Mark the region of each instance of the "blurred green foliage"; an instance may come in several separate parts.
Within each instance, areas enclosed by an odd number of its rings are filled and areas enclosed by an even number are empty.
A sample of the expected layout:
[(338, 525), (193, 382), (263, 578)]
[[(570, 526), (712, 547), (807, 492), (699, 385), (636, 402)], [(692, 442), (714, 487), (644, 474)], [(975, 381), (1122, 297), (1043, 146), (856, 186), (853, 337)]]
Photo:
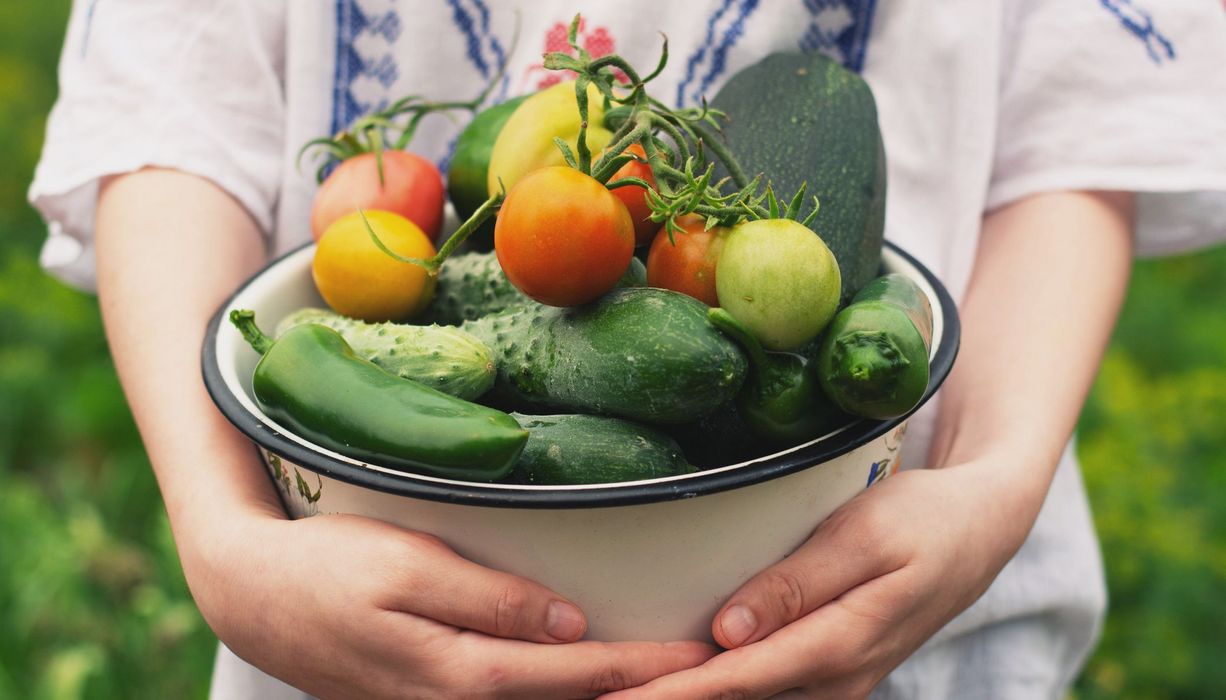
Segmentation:
[[(190, 601), (154, 482), (108, 357), (95, 299), (66, 288), (42, 274), (35, 260), (45, 229), (24, 200), (55, 91), (54, 72), (69, 2), (48, 0), (37, 3), (0, 2), (0, 122), (8, 157), (0, 173), (0, 698), (204, 697), (216, 642)], [(1077, 698), (1226, 698), (1226, 605), (1219, 599), (1226, 587), (1226, 312), (1226, 248), (1193, 256), (1139, 263), (1114, 343), (1082, 418), (1080, 449), (1107, 563), (1112, 608), (1100, 647), (1076, 686)]]
[(46, 117), (56, 94), (55, 70), (68, 13), (68, 0), (34, 2), (0, 2), (0, 121), (6, 156), (0, 171), (0, 698), (27, 699), (205, 697), (216, 641), (194, 606), (182, 576), (158, 492), (108, 355), (95, 298), (70, 290), (42, 273), (36, 258), (46, 228), (24, 200), (38, 155)]
[(1226, 246), (1194, 255), (1137, 264), (1113, 343), (1082, 416), (1079, 447), (1106, 563), (1111, 605), (1101, 644), (1078, 683), (1078, 698), (1226, 698), (1226, 634), (1226, 481)]

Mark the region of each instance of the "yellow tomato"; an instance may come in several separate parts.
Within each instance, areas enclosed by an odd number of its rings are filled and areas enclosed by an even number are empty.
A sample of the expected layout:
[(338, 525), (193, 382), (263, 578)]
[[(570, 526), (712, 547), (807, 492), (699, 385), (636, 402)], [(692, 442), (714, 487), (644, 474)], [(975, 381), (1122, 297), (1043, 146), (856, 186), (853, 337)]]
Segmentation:
[[(503, 185), (508, 191), (528, 173), (541, 168), (565, 165), (564, 156), (553, 139), (557, 137), (566, 142), (576, 156), (578, 138), (581, 122), (577, 104), (575, 81), (566, 81), (529, 96), (515, 110), (498, 133), (491, 152), (487, 174), (488, 193), (498, 193)], [(612, 133), (603, 126), (604, 114), (603, 97), (595, 86), (588, 85), (588, 124), (585, 141), (594, 157), (598, 157), (612, 139)]]
[[(379, 249), (371, 238), (360, 214), (355, 211), (330, 224), (320, 238), (313, 262), (313, 274), (316, 285), (327, 304), (340, 314), (373, 322), (408, 318), (425, 308), (433, 298), (435, 279), (424, 267), (398, 261)], [(425, 259), (433, 256), (436, 251), (429, 239), (418, 226), (400, 215), (384, 211), (370, 210), (365, 212), (366, 219), (382, 243), (400, 256)]]

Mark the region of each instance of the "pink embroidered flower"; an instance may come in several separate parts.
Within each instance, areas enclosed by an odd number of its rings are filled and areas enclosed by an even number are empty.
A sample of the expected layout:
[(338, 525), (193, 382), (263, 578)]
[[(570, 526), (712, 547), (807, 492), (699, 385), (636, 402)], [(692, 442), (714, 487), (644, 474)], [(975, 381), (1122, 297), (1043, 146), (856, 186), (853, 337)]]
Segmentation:
[[(606, 27), (594, 27), (589, 31), (585, 20), (581, 18), (578, 33), (579, 45), (594, 57), (604, 56), (614, 52), (616, 48), (616, 40)], [(560, 52), (575, 55), (574, 49), (570, 47), (567, 37), (568, 23), (556, 22), (546, 32), (543, 45), (543, 53)], [(565, 77), (562, 71), (547, 71), (541, 62), (529, 65), (525, 72), (525, 82), (532, 82), (532, 76), (540, 75), (535, 84), (535, 89), (542, 89), (562, 81)], [(628, 82), (628, 77), (620, 71), (616, 73), (619, 82)]]

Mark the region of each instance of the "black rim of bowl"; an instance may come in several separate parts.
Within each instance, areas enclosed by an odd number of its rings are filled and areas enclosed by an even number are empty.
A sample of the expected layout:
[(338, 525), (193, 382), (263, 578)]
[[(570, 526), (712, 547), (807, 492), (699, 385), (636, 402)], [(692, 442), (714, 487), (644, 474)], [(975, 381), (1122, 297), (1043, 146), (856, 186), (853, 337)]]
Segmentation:
[(657, 482), (616, 484), (576, 488), (518, 488), (514, 486), (420, 479), (408, 474), (391, 474), (333, 458), (283, 435), (251, 413), (228, 389), (222, 377), (216, 350), (218, 333), (235, 301), (260, 274), (310, 244), (298, 247), (275, 259), (245, 283), (217, 310), (208, 327), (202, 351), (202, 368), (205, 387), (223, 415), (257, 445), (298, 466), (344, 482), (392, 494), (435, 501), (489, 507), (555, 509), (624, 506), (691, 498), (744, 487), (815, 467), (854, 450), (892, 430), (929, 401), (948, 375), (959, 349), (960, 326), (954, 303), (947, 290), (925, 266), (888, 240), (884, 245), (915, 267), (933, 289), (940, 304), (943, 323), (942, 339), (932, 359), (929, 385), (920, 403), (909, 414), (884, 421), (860, 419), (833, 436), (804, 447), (770, 455), (737, 466)]

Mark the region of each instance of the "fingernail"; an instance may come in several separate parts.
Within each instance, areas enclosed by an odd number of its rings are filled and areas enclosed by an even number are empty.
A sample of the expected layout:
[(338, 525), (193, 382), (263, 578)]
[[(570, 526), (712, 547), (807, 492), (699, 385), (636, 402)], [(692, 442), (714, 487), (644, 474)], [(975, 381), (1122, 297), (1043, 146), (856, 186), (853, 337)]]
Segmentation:
[(571, 604), (560, 601), (552, 601), (547, 608), (546, 631), (552, 637), (561, 641), (573, 641), (581, 637), (585, 630), (585, 620), (580, 610)]
[(757, 621), (750, 609), (742, 605), (735, 605), (725, 610), (720, 619), (720, 623), (724, 638), (732, 646), (739, 646), (751, 637), (757, 627)]

